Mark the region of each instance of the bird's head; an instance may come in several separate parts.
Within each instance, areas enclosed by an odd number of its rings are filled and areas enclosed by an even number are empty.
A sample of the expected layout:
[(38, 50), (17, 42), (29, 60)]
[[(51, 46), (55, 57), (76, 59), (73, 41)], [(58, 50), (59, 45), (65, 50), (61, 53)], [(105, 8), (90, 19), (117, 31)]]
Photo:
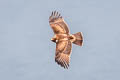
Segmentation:
[(51, 38), (51, 41), (56, 43), (58, 40), (55, 38)]

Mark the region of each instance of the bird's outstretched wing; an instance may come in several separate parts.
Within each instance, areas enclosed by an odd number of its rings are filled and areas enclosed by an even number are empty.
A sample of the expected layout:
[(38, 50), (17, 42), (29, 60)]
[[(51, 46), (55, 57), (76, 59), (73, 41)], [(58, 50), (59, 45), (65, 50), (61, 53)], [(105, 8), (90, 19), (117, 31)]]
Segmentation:
[(67, 25), (62, 17), (58, 12), (54, 11), (54, 13), (53, 11), (50, 17), (49, 16), (49, 21), (50, 25), (52, 28), (55, 34), (60, 34), (58, 33), (63, 34), (69, 34), (69, 30)]
[(68, 40), (62, 40), (64, 41), (60, 41), (56, 43), (56, 49), (55, 62), (56, 62), (60, 65), (62, 65), (60, 66), (68, 69), (70, 60), (70, 56), (72, 45), (72, 43)]

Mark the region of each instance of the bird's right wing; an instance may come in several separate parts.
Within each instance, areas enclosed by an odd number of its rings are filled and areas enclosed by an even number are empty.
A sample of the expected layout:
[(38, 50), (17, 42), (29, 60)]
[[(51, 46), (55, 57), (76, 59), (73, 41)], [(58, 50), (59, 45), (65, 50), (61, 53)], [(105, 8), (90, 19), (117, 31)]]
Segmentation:
[(58, 41), (60, 42), (56, 43), (56, 49), (55, 62), (56, 62), (60, 65), (62, 65), (60, 66), (68, 69), (70, 60), (70, 56), (72, 45), (71, 41), (67, 40), (62, 40), (64, 41)]
[(63, 34), (69, 34), (69, 30), (67, 25), (62, 17), (58, 12), (54, 11), (55, 12), (52, 12), (51, 16), (49, 18), (49, 23), (55, 34), (60, 34), (58, 33)]

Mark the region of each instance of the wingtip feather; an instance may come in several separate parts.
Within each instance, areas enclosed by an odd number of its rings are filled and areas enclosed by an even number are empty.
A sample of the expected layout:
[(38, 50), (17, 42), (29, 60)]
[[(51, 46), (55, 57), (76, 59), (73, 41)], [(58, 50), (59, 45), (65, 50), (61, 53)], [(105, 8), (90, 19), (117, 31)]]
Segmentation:
[(61, 14), (55, 10), (56, 11), (52, 11), (51, 16), (50, 15), (49, 20), (50, 22), (56, 20), (54, 19), (62, 18)]
[(64, 69), (68, 69), (69, 65), (69, 55), (67, 55), (63, 53), (59, 56), (61, 57), (56, 57), (55, 59), (55, 63), (56, 61), (58, 65), (61, 65), (59, 66), (66, 68)]

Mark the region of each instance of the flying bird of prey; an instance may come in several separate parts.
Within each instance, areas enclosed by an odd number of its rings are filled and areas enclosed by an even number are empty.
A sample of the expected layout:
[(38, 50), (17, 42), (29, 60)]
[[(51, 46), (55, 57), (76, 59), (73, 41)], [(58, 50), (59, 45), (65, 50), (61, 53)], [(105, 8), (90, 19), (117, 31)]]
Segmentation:
[(50, 40), (56, 43), (56, 47), (55, 58), (55, 62), (58, 62), (56, 63), (62, 66), (60, 67), (65, 67), (63, 68), (68, 69), (70, 61), (70, 56), (71, 52), (72, 44), (73, 43), (77, 45), (82, 46), (83, 42), (83, 37), (81, 32), (79, 32), (75, 34), (70, 34), (69, 32), (68, 25), (67, 25), (62, 17), (58, 12), (54, 11), (49, 18), (49, 23), (52, 29), (53, 29), (54, 35), (54, 37)]

